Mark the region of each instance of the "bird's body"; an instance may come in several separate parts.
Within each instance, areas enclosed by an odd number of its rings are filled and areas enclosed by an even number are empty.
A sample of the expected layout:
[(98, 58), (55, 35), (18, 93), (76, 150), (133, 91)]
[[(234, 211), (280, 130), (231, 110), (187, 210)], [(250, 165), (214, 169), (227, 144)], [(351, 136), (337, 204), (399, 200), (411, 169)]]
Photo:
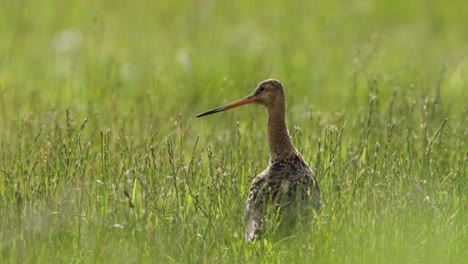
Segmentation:
[[(320, 206), (320, 188), (315, 176), (310, 168), (294, 146), (289, 135), (285, 120), (286, 101), (282, 85), (278, 80), (270, 79), (260, 83), (251, 95), (229, 104), (198, 115), (198, 117), (230, 109), (247, 103), (257, 103), (266, 106), (268, 114), (267, 130), (270, 158), (268, 167), (253, 180), (247, 200), (245, 214), (245, 239), (249, 241), (254, 239), (264, 227), (264, 222), (271, 220), (271, 215), (276, 215), (280, 211), (280, 219), (275, 219), (283, 225), (288, 225), (299, 217), (297, 214), (313, 209), (318, 210)], [(299, 209), (293, 212), (292, 209)]]
[[(299, 154), (296, 154), (281, 160), (275, 161), (269, 165), (267, 169), (255, 177), (252, 183), (246, 205), (245, 216), (245, 229), (246, 227), (245, 239), (250, 240), (254, 239), (260, 231), (265, 218), (276, 218), (277, 209), (281, 209), (281, 220), (289, 224), (279, 223), (273, 224), (273, 229), (276, 224), (288, 225), (295, 221), (298, 217), (297, 213), (310, 212), (310, 209), (318, 209), (320, 206), (320, 191), (319, 186), (311, 170)], [(269, 209), (266, 207), (267, 203), (271, 205), (269, 215), (265, 211)], [(293, 211), (298, 208), (301, 211)], [(288, 213), (285, 213), (286, 209)]]

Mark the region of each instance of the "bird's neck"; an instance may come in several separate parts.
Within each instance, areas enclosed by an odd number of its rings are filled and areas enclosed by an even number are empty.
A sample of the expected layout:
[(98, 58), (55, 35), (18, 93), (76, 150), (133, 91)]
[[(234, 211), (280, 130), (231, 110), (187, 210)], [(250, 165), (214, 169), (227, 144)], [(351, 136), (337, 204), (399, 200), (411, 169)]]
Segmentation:
[(268, 138), (270, 157), (270, 163), (279, 160), (289, 157), (298, 153), (292, 142), (287, 128), (285, 117), (285, 113), (286, 107), (285, 103), (281, 104), (281, 105), (267, 108), (268, 114), (268, 121), (267, 128)]

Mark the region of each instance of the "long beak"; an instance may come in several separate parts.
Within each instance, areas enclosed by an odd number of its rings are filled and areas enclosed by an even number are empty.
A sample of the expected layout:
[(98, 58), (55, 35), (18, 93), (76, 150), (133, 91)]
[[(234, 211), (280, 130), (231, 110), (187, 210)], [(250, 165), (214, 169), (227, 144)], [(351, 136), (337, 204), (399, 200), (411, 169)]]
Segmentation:
[(252, 95), (250, 95), (243, 98), (225, 105), (223, 106), (218, 107), (203, 113), (196, 115), (196, 117), (201, 117), (203, 116), (212, 114), (223, 111), (233, 108), (243, 105), (247, 104), (254, 103), (255, 97)]

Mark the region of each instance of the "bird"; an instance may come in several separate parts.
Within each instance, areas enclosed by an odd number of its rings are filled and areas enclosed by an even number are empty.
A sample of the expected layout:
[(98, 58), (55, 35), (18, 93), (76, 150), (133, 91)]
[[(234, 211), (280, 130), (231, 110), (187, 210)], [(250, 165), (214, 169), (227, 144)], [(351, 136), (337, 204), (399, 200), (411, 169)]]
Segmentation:
[[(252, 241), (258, 238), (268, 228), (261, 226), (268, 222), (273, 227), (289, 228), (292, 223), (296, 223), (300, 213), (313, 211), (318, 212), (321, 206), (321, 192), (319, 183), (311, 169), (292, 142), (286, 123), (286, 98), (282, 83), (275, 79), (268, 79), (259, 83), (251, 94), (241, 99), (199, 114), (195, 116), (200, 117), (220, 112), (248, 104), (259, 104), (265, 106), (267, 111), (267, 136), (269, 148), (269, 162), (267, 168), (254, 178), (247, 199), (244, 212), (245, 240)], [(276, 215), (281, 215), (276, 219), (272, 219)], [(307, 222), (310, 215), (306, 215)], [(299, 209), (293, 212), (292, 209)]]

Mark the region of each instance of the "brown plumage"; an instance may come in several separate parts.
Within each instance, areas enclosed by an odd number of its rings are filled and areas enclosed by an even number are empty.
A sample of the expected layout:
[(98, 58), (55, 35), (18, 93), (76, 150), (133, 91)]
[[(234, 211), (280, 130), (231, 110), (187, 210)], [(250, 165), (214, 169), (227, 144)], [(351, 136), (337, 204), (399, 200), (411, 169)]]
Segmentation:
[[(260, 83), (256, 88), (253, 93), (239, 100), (197, 115), (199, 117), (223, 111), (246, 104), (253, 103), (264, 105), (267, 109), (268, 117), (267, 130), (270, 158), (268, 167), (255, 178), (252, 183), (246, 205), (245, 216), (245, 239), (249, 241), (254, 239), (264, 228), (264, 222), (276, 220), (283, 226), (288, 226), (299, 217), (298, 213), (307, 212), (311, 209), (319, 210), (320, 206), (320, 188), (315, 176), (307, 164), (294, 146), (289, 135), (285, 119), (286, 101), (283, 86), (278, 80), (269, 79)], [(279, 207), (281, 215), (280, 219), (272, 219)], [(299, 209), (299, 211), (291, 211), (291, 209)]]

